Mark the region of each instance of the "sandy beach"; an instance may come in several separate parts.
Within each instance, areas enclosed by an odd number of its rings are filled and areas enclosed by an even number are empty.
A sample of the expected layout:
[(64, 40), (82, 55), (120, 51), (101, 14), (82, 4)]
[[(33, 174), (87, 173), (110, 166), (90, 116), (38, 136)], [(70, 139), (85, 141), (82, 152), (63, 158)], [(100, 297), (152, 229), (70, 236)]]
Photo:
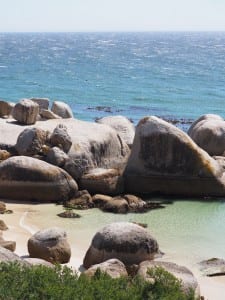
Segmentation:
[[(6, 240), (16, 240), (16, 249), (15, 253), (21, 256), (25, 256), (28, 255), (27, 246), (27, 242), (30, 236), (37, 231), (45, 227), (43, 223), (37, 224), (32, 221), (32, 213), (38, 213), (40, 205), (29, 204), (27, 203), (23, 204), (19, 204), (11, 202), (6, 202), (7, 208), (13, 210), (13, 214), (6, 214), (1, 216), (1, 219), (3, 219), (9, 228), (7, 231), (4, 231), (3, 235)], [(200, 271), (192, 268), (192, 270), (198, 280), (200, 286), (201, 294), (208, 300), (221, 300), (225, 299), (224, 295), (225, 291), (225, 276), (215, 277), (205, 277), (201, 275)], [(68, 237), (72, 250), (72, 256), (69, 264), (67, 265), (77, 270), (81, 267), (83, 258), (87, 249), (88, 242), (79, 245), (70, 237)], [(169, 256), (165, 255), (163, 260), (167, 260)], [(78, 237), (82, 237), (78, 233)], [(180, 260), (176, 263), (181, 263)], [(185, 266), (189, 267), (188, 265)]]

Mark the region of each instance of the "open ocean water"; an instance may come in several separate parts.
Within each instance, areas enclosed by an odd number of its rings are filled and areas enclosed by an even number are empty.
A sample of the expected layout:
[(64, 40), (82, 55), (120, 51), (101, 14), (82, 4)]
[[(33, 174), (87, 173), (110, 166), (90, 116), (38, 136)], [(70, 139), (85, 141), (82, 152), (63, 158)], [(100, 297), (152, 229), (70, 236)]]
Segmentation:
[[(189, 121), (205, 113), (214, 113), (225, 117), (225, 33), (9, 33), (0, 33), (0, 98), (11, 101), (16, 101), (25, 97), (47, 97), (53, 100), (61, 100), (66, 102), (72, 107), (75, 117), (84, 120), (93, 120), (98, 117), (121, 114), (133, 119), (135, 123), (145, 115), (155, 115), (170, 119), (177, 119), (189, 125)], [(78, 248), (87, 249), (91, 238), (98, 228), (111, 221), (128, 220), (147, 223), (150, 230), (159, 241), (161, 249), (174, 261), (183, 262), (188, 265), (196, 263), (202, 259), (214, 256), (225, 258), (225, 204), (223, 200), (212, 202), (186, 199), (186, 201), (178, 201), (162, 210), (151, 211), (145, 214), (121, 216), (103, 213), (97, 210), (84, 211), (80, 220), (61, 220), (56, 216), (55, 207), (41, 206), (40, 211), (32, 215), (33, 221), (42, 226), (60, 225), (67, 229), (70, 236)]]
[(225, 99), (225, 33), (165, 33), (160, 33), (0, 33), (0, 98), (7, 100), (14, 101), (27, 97), (47, 97), (53, 100), (61, 100), (71, 104), (75, 117), (86, 120), (93, 120), (97, 117), (108, 115), (121, 114), (133, 119), (136, 124), (141, 117), (148, 115), (156, 115), (171, 119), (193, 119), (205, 113), (216, 113), (225, 117), (224, 105)]

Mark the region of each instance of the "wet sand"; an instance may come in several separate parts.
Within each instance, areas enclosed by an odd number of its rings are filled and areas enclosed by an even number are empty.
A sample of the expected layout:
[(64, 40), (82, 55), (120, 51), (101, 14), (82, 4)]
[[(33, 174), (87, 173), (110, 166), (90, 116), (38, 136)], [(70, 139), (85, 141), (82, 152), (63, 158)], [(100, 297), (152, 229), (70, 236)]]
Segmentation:
[[(5, 201), (7, 205), (7, 209), (12, 209), (14, 214), (9, 214), (1, 215), (0, 219), (3, 219), (9, 228), (8, 230), (3, 232), (3, 236), (5, 240), (16, 240), (16, 253), (21, 256), (25, 256), (28, 255), (27, 246), (27, 242), (30, 236), (40, 229), (48, 227), (42, 222), (38, 223), (38, 218), (33, 219), (33, 215), (38, 216), (41, 212), (42, 209), (47, 210), (51, 205), (47, 204), (47, 205), (20, 204)], [(192, 270), (200, 285), (201, 293), (207, 300), (225, 300), (225, 276), (209, 278), (210, 277), (203, 277), (197, 267), (193, 269), (193, 266), (188, 265), (185, 260), (182, 264), (182, 259), (181, 255), (175, 262), (173, 255), (167, 254), (161, 260), (169, 260), (173, 257), (171, 261), (187, 266)], [(83, 258), (89, 245), (94, 232), (96, 232), (97, 228), (93, 228), (93, 232), (88, 232), (86, 237), (81, 229), (79, 233), (79, 227), (75, 229), (76, 234), (69, 236), (68, 237), (72, 252), (72, 256), (69, 265), (70, 266), (77, 270), (81, 267)], [(69, 222), (69, 219), (62, 219), (56, 216), (56, 217), (53, 221), (49, 220), (49, 226), (57, 226), (62, 227), (63, 222)], [(62, 211), (62, 206), (54, 207), (52, 208), (57, 211)]]

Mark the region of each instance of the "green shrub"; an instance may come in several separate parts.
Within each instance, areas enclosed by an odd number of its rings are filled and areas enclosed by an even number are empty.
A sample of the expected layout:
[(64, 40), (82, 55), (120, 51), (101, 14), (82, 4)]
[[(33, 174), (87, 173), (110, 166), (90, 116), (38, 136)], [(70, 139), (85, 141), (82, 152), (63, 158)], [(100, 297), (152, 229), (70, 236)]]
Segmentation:
[(157, 269), (150, 274), (155, 280), (154, 284), (145, 282), (141, 277), (113, 279), (99, 271), (92, 279), (84, 275), (79, 276), (70, 269), (66, 267), (57, 266), (53, 269), (43, 266), (25, 267), (15, 263), (5, 264), (7, 263), (0, 263), (0, 300), (7, 300), (76, 300), (151, 300), (194, 300), (193, 292), (186, 296), (182, 293), (180, 282), (176, 278), (162, 269)]

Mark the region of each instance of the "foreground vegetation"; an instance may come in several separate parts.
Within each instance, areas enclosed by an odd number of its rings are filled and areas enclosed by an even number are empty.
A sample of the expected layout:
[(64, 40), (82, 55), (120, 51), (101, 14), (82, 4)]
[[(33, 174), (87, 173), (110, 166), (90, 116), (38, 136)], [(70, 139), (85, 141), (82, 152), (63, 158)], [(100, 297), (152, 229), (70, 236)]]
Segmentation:
[(0, 300), (11, 300), (40, 300), (38, 299), (46, 300), (71, 300), (75, 299), (84, 300), (132, 300), (195, 300), (192, 290), (188, 295), (184, 295), (181, 289), (181, 284), (174, 276), (160, 268), (151, 271), (151, 275), (154, 279), (154, 283), (146, 282), (142, 279), (138, 277), (132, 278), (111, 279), (108, 275), (97, 272), (93, 278), (89, 278), (84, 275), (79, 276), (70, 269), (66, 267), (62, 267), (58, 266), (52, 269), (44, 266), (26, 267), (13, 263), (8, 264), (0, 263)]

